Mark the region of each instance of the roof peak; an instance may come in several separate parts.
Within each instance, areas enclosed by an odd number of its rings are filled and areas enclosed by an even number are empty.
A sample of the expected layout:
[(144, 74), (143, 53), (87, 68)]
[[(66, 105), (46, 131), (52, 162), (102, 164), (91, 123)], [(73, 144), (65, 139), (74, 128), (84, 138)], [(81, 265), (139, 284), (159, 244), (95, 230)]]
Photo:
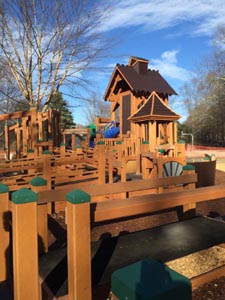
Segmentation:
[(129, 63), (128, 61), (128, 66), (133, 66), (137, 64), (139, 62), (140, 62), (148, 64), (149, 62), (149, 60), (144, 58), (134, 56), (130, 56)]

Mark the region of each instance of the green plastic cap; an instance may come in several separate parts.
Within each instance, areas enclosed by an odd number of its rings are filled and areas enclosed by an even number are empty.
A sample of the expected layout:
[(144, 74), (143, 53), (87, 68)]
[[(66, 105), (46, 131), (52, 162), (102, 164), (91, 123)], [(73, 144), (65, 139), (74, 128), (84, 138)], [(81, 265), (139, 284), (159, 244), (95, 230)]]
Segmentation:
[(117, 141), (116, 144), (122, 144), (122, 141)]
[(165, 153), (165, 149), (159, 149), (158, 152), (162, 154)]
[(66, 144), (65, 143), (61, 143), (60, 146), (65, 146)]
[(195, 166), (190, 164), (186, 164), (188, 165), (183, 166), (183, 170), (195, 170)]
[(46, 154), (50, 154), (52, 153), (48, 150), (44, 150), (43, 153), (43, 154), (48, 155)]
[(210, 157), (204, 157), (203, 160), (206, 161), (210, 161)]
[(4, 184), (1, 184), (0, 182), (0, 193), (5, 193), (9, 192), (9, 187)]
[(32, 179), (30, 183), (31, 183), (32, 186), (43, 186), (47, 185), (47, 180), (41, 177), (36, 177)]
[(185, 140), (180, 140), (179, 139), (178, 144), (185, 144), (186, 143)]
[(145, 140), (144, 141), (143, 139), (142, 144), (149, 144), (149, 141)]
[(103, 141), (99, 141), (98, 143), (97, 141), (97, 145), (104, 145), (106, 143)]
[(12, 193), (12, 199), (13, 203), (17, 204), (21, 204), (33, 202), (37, 202), (38, 198), (38, 194), (26, 188), (23, 188), (19, 190)]
[(34, 150), (32, 149), (28, 149), (28, 153), (34, 153)]
[(91, 198), (89, 194), (81, 190), (75, 190), (71, 192), (66, 195), (66, 200), (71, 203), (74, 204), (78, 204), (90, 202), (90, 198)]

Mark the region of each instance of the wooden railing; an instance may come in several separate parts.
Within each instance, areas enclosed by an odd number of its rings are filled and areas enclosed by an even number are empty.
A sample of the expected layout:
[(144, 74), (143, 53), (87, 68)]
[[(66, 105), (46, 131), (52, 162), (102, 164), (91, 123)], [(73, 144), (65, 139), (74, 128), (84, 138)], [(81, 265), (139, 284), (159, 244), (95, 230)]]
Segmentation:
[[(91, 269), (90, 240), (90, 224), (94, 222), (99, 222), (125, 216), (130, 216), (145, 213), (172, 206), (181, 205), (189, 205), (189, 201), (167, 201), (176, 198), (181, 194), (172, 193), (168, 193), (157, 195), (134, 196), (143, 191), (149, 191), (149, 189), (182, 184), (184, 188), (192, 188), (197, 179), (196, 174), (189, 174), (170, 178), (162, 178), (153, 180), (145, 180), (112, 184), (94, 185), (85, 186), (84, 191), (78, 190), (83, 185), (75, 185), (76, 191), (70, 189), (54, 191), (46, 191), (47, 181), (44, 179), (36, 178), (36, 182), (32, 181), (32, 191), (28, 189), (22, 189), (12, 194), (12, 201), (10, 205), (10, 209), (12, 212), (13, 259), (14, 273), (14, 300), (29, 300), (32, 293), (32, 299), (37, 300), (41, 300), (38, 276), (38, 252), (37, 235), (42, 242), (42, 252), (47, 252), (48, 248), (47, 233), (47, 207), (50, 202), (67, 201), (68, 241), (68, 258), (70, 262), (68, 271), (69, 281), (69, 298), (78, 300), (91, 300), (91, 288), (90, 279)], [(9, 273), (6, 252), (9, 247), (10, 239), (9, 227), (10, 223), (9, 214), (9, 190), (5, 185), (1, 185), (0, 202), (0, 220), (4, 226), (0, 226), (0, 236), (3, 237), (0, 246), (0, 263), (2, 267), (0, 274), (0, 281), (6, 280)], [(108, 195), (120, 195), (124, 198), (97, 202), (93, 202), (96, 197)], [(29, 245), (32, 240), (32, 247)]]

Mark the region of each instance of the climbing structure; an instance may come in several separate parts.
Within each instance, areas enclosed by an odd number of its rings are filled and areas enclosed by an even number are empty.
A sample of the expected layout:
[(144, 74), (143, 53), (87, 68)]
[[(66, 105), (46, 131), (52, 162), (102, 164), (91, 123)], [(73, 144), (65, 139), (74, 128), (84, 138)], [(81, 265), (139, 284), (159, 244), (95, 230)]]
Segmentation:
[[(26, 156), (28, 152), (33, 152), (35, 157), (41, 155), (44, 149), (50, 150), (54, 147), (59, 147), (61, 139), (60, 128), (60, 112), (55, 110), (50, 109), (45, 112), (38, 112), (35, 107), (27, 111), (21, 111), (8, 114), (0, 115), (0, 121), (5, 121), (5, 147), (6, 158), (10, 158), (11, 150), (15, 151), (16, 157), (22, 157)], [(14, 120), (14, 125), (10, 125), (10, 124), (12, 120)], [(14, 145), (13, 149), (10, 148)]]

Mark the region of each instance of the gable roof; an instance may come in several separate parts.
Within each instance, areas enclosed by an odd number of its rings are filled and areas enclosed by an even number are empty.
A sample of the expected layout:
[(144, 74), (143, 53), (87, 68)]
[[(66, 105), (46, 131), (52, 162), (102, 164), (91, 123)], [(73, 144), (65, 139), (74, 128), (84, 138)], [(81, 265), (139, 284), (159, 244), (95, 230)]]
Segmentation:
[(170, 110), (169, 106), (154, 92), (153, 91), (143, 106), (140, 107), (137, 112), (136, 112), (128, 118), (130, 121), (137, 122), (153, 120), (159, 120), (172, 121), (177, 120), (181, 117), (177, 114), (171, 109)]
[[(150, 93), (154, 91), (160, 94), (171, 95), (176, 94), (175, 90), (174, 90), (160, 74), (158, 71), (148, 69), (148, 60), (141, 58), (134, 57), (130, 57), (129, 64), (127, 65), (123, 65), (117, 64), (111, 77), (111, 79), (105, 93), (104, 98), (106, 101), (108, 97), (113, 86), (114, 79), (118, 73), (122, 78), (128, 85), (132, 92), (144, 92), (144, 93), (148, 92)], [(136, 68), (137, 64), (141, 64), (146, 66), (146, 72), (139, 72)]]

